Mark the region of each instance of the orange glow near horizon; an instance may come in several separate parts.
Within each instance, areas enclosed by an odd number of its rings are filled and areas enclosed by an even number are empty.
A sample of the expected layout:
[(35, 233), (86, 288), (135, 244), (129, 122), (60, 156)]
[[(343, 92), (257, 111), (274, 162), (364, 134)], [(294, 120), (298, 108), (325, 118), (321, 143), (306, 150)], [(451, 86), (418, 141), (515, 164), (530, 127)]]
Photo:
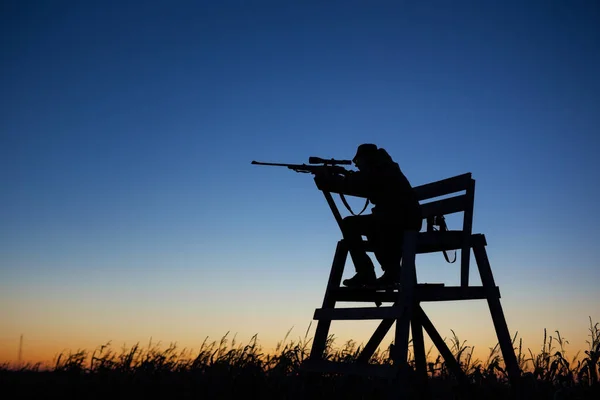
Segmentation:
[[(165, 349), (172, 343), (176, 343), (178, 349), (191, 357), (198, 352), (204, 340), (208, 343), (214, 342), (218, 343), (226, 335), (228, 348), (234, 340), (235, 347), (246, 345), (254, 334), (247, 332), (232, 332), (192, 338), (190, 334), (181, 336), (179, 340), (171, 336), (155, 337), (143, 337), (139, 335), (122, 336), (117, 339), (99, 340), (101, 335), (62, 337), (42, 333), (24, 335), (23, 341), (21, 365), (38, 363), (50, 367), (54, 366), (57, 356), (62, 353), (63, 357), (81, 350), (86, 351), (88, 360), (93, 352), (101, 346), (110, 342), (110, 349), (118, 354), (124, 349), (129, 349), (137, 343), (143, 349), (156, 346), (160, 349)], [(467, 320), (470, 314), (465, 312), (461, 319), (454, 315), (454, 327), (450, 328), (442, 318), (436, 318), (436, 312), (426, 310), (441, 336), (446, 339), (446, 344), (451, 348), (452, 328), (461, 343), (469, 347), (469, 352), (473, 350), (473, 360), (487, 361), (490, 349), (497, 343), (491, 318), (479, 323), (469, 323)], [(330, 332), (335, 336), (334, 349), (342, 348), (347, 341), (352, 340), (358, 345), (366, 343), (378, 323), (377, 321), (351, 322), (334, 321)], [(296, 343), (306, 337), (312, 339), (316, 325), (314, 321), (307, 334), (307, 327), (292, 328), (285, 342), (283, 340), (290, 329), (274, 331), (269, 334), (262, 335), (258, 332), (258, 343), (264, 353), (274, 353), (278, 343)], [(569, 342), (566, 347), (567, 358), (571, 360), (579, 351), (580, 355), (589, 348), (585, 340), (589, 340), (589, 319), (587, 325), (583, 323), (576, 327), (566, 327), (557, 331)], [(18, 365), (19, 343), (19, 335), (11, 337), (5, 336), (0, 339), (0, 363), (14, 366)], [(518, 349), (520, 338), (523, 342), (523, 352), (528, 356), (528, 348), (535, 354), (539, 353), (542, 347), (544, 331), (519, 333), (514, 347)], [(393, 338), (393, 327), (382, 343), (379, 349), (386, 349)], [(425, 332), (425, 342), (426, 352), (432, 348), (433, 344)], [(546, 335), (556, 337), (556, 332), (548, 328)], [(436, 358), (437, 350), (433, 347), (429, 358)], [(516, 330), (512, 329), (510, 333), (514, 336)]]

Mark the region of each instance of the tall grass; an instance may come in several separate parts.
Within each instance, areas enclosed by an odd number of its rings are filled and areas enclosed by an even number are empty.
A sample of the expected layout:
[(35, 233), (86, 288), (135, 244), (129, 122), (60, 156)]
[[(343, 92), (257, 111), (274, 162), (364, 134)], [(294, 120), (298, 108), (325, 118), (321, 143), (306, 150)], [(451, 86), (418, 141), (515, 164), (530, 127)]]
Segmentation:
[[(25, 398), (67, 393), (88, 398), (162, 395), (181, 398), (227, 398), (231, 396), (247, 396), (267, 398), (299, 398), (337, 396), (349, 398), (380, 398), (390, 388), (391, 382), (368, 377), (360, 378), (324, 374), (319, 376), (307, 375), (301, 369), (302, 363), (308, 358), (312, 342), (307, 330), (305, 335), (297, 340), (289, 340), (290, 330), (273, 352), (265, 352), (259, 343), (257, 334), (246, 344), (239, 343), (227, 333), (218, 341), (204, 340), (198, 350), (179, 348), (175, 342), (165, 346), (160, 343), (137, 344), (117, 350), (108, 342), (91, 351), (83, 350), (60, 353), (49, 367), (38, 364), (18, 367), (7, 364), (0, 366), (0, 387), (13, 389)], [(590, 319), (588, 349), (571, 357), (566, 355), (568, 342), (557, 330), (551, 336), (544, 330), (542, 346), (539, 351), (523, 350), (522, 341), (515, 335), (513, 345), (523, 376), (524, 385), (529, 387), (531, 398), (600, 398), (598, 375), (600, 367), (600, 327)], [(490, 348), (485, 360), (474, 359), (474, 349), (452, 331), (452, 336), (446, 341), (459, 364), (473, 386), (482, 389), (488, 398), (508, 398), (508, 378), (498, 344)], [(427, 368), (431, 384), (450, 390), (446, 392), (434, 391), (441, 398), (451, 392), (452, 377), (444, 360), (430, 348), (427, 353)], [(324, 356), (327, 360), (353, 363), (361, 352), (362, 346), (351, 340), (337, 346), (334, 337), (330, 336), (327, 341)], [(371, 357), (370, 364), (389, 364), (389, 348), (379, 350)], [(415, 366), (411, 347), (409, 364)], [(439, 383), (449, 382), (450, 386)]]

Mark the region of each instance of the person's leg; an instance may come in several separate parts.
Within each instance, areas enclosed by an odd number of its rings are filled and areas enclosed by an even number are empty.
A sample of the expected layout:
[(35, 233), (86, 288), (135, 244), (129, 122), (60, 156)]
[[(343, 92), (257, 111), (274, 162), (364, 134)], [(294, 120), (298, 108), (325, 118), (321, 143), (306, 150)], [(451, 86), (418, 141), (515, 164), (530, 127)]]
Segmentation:
[(373, 239), (369, 238), (369, 241), (374, 243), (376, 257), (385, 273), (377, 280), (377, 285), (385, 285), (397, 283), (400, 281), (401, 266), (404, 234), (406, 230), (411, 230), (420, 231), (422, 223), (422, 219), (420, 215), (410, 216), (406, 218), (399, 216), (381, 215), (377, 215), (376, 226)]
[(391, 220), (389, 218), (379, 217), (377, 223), (377, 227), (376, 231), (372, 233), (371, 237), (368, 237), (374, 248), (374, 253), (384, 272), (383, 276), (378, 279), (378, 283), (393, 283), (398, 281), (400, 274), (400, 265), (402, 256), (403, 236), (404, 230), (401, 224), (397, 221)]
[(344, 280), (344, 285), (349, 286), (357, 286), (367, 284), (374, 283), (376, 277), (374, 271), (374, 266), (371, 259), (362, 247), (362, 235), (371, 235), (375, 227), (375, 222), (373, 216), (369, 214), (370, 215), (351, 216), (344, 218), (342, 224), (343, 235), (348, 245), (350, 255), (356, 270), (356, 275), (350, 279)]

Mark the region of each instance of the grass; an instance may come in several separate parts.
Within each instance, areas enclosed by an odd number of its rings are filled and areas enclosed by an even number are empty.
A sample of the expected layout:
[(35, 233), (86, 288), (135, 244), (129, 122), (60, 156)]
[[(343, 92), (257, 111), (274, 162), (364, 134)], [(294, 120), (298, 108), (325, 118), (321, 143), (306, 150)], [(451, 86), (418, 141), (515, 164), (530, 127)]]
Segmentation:
[[(204, 340), (199, 350), (181, 349), (174, 343), (167, 346), (151, 342), (146, 346), (136, 345), (116, 351), (109, 342), (92, 351), (82, 350), (59, 354), (51, 367), (39, 364), (17, 367), (6, 364), (0, 366), (0, 392), (12, 393), (11, 398), (65, 397), (90, 398), (116, 397), (121, 398), (161, 397), (182, 399), (249, 397), (287, 399), (322, 398), (385, 398), (394, 385), (393, 381), (368, 377), (351, 377), (332, 374), (308, 375), (301, 370), (301, 363), (309, 357), (312, 339), (306, 335), (296, 341), (288, 340), (289, 334), (277, 345), (274, 352), (266, 353), (260, 346), (256, 335), (244, 345), (225, 334), (220, 341)], [(545, 330), (541, 349), (537, 352), (522, 349), (522, 340), (513, 339), (516, 356), (523, 374), (522, 383), (527, 399), (600, 399), (600, 387), (598, 375), (600, 367), (600, 327), (590, 319), (588, 350), (568, 358), (566, 348), (568, 341), (556, 331), (550, 336)], [(473, 359), (474, 349), (452, 332), (452, 337), (446, 342), (471, 383), (471, 392), (477, 398), (512, 398), (499, 346), (490, 347), (486, 360)], [(432, 398), (454, 398), (458, 395), (456, 383), (442, 358), (430, 349), (426, 355)], [(360, 354), (361, 346), (352, 340), (335, 347), (335, 337), (329, 336), (324, 357), (330, 361), (353, 362)], [(373, 364), (389, 364), (389, 349), (379, 349), (369, 361)], [(414, 359), (410, 352), (409, 363), (414, 366)]]

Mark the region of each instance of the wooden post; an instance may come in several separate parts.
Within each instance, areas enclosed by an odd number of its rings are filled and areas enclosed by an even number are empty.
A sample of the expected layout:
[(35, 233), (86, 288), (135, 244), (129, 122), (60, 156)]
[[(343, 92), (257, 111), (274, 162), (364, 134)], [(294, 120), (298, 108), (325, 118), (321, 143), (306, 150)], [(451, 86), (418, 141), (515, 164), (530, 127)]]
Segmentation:
[(473, 212), (474, 202), (475, 180), (471, 179), (468, 187), (466, 190), (466, 199), (465, 203), (466, 205), (463, 218), (463, 246), (461, 249), (461, 287), (469, 287), (469, 274), (470, 254), (471, 246), (470, 242), (472, 231)]
[[(323, 308), (333, 308), (336, 302), (334, 298), (331, 294), (335, 288), (339, 287), (348, 253), (348, 249), (344, 241), (340, 240), (337, 245), (327, 286), (323, 302)], [(331, 323), (331, 320), (319, 320), (318, 322), (310, 357), (312, 359), (321, 359), (324, 351)]]
[(395, 321), (394, 319), (384, 319), (379, 325), (359, 356), (358, 355), (357, 362), (360, 363), (368, 363), (369, 360)]
[[(415, 368), (419, 391), (421, 394), (421, 399), (426, 399), (430, 397), (428, 390), (428, 379), (425, 350), (423, 333), (423, 329), (421, 321), (420, 315), (415, 309), (412, 316), (411, 326), (413, 345), (413, 349), (415, 361)], [(416, 301), (414, 307), (420, 307)]]
[(487, 300), (494, 325), (509, 377), (512, 384), (516, 385), (521, 374), (515, 354), (512, 342), (498, 294), (493, 290), (496, 287), (487, 255), (485, 247), (479, 238), (476, 238), (473, 248), (474, 253), (480, 274), (482, 283), (487, 293)]
[(395, 342), (395, 353), (394, 361), (396, 365), (400, 366), (406, 364), (408, 353), (409, 329), (409, 325), (412, 315), (414, 292), (414, 288), (416, 279), (415, 264), (415, 256), (417, 232), (407, 231), (404, 235), (404, 241), (401, 274), (401, 290), (398, 291), (398, 302), (397, 306), (401, 307), (403, 311), (401, 316), (396, 323)]
[(443, 339), (439, 334), (432, 323), (424, 312), (420, 306), (415, 311), (419, 316), (419, 318), (423, 325), (423, 327), (429, 336), (444, 359), (450, 370), (457, 378), (459, 382), (464, 383), (466, 382), (466, 377), (451, 351), (447, 346)]

